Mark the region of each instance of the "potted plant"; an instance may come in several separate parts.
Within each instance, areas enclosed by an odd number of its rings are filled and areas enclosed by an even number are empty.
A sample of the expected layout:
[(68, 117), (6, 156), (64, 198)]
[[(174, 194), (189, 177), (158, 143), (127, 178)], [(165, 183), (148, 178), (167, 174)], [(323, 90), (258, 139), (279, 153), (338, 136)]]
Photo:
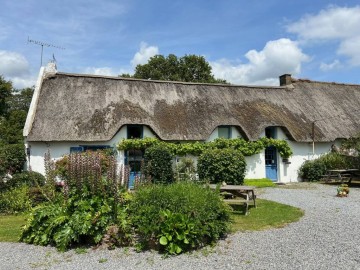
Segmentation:
[(347, 197), (349, 193), (349, 188), (347, 184), (341, 184), (337, 189), (337, 196), (340, 197)]

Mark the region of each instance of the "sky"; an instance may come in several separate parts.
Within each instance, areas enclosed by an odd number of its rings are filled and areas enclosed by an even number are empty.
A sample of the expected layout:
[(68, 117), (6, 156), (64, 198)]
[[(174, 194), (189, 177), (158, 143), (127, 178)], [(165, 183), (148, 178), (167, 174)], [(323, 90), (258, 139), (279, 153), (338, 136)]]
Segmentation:
[(319, 81), (360, 84), (360, 2), (351, 0), (251, 0), (193, 0), (189, 1), (169, 0), (100, 0), (21, 0), (0, 0), (0, 74), (7, 80), (11, 80), (15, 88), (21, 89), (35, 85), (41, 63), (41, 46), (27, 40), (43, 42), (52, 46), (43, 46), (43, 66), (55, 57), (58, 71), (65, 72), (116, 76), (123, 73), (133, 74), (136, 64), (146, 64), (149, 58), (157, 54), (182, 56), (192, 54), (204, 56), (211, 66), (216, 78), (225, 79), (232, 84), (251, 85), (279, 85), (279, 75), (287, 73), (294, 77)]

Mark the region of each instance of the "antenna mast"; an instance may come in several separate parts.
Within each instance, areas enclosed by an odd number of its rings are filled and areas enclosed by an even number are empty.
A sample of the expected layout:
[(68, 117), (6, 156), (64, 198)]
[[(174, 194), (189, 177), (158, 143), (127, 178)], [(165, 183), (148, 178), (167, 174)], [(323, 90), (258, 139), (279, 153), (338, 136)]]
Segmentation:
[(51, 47), (63, 50), (65, 50), (65, 48), (63, 47), (58, 46), (51, 44), (35, 40), (33, 40), (28, 37), (28, 43), (33, 43), (37, 45), (40, 45), (41, 47), (41, 63), (40, 67), (42, 66), (43, 50), (44, 45), (46, 47)]

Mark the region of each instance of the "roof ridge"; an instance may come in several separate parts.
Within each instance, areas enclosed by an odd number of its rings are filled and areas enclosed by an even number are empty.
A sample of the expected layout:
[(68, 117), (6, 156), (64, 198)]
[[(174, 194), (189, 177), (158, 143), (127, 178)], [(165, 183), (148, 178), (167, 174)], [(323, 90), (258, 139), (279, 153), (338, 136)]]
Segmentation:
[(91, 74), (71, 73), (61, 72), (57, 72), (56, 75), (63, 75), (75, 77), (82, 77), (99, 78), (103, 78), (116, 80), (133, 81), (147, 82), (162, 83), (170, 83), (174, 84), (191, 85), (203, 85), (210, 86), (231, 87), (243, 87), (248, 88), (277, 89), (286, 89), (289, 87), (283, 86), (274, 86), (252, 85), (244, 85), (232, 84), (210, 83), (202, 83), (192, 82), (174, 81), (158, 80), (131, 78), (117, 76), (99, 75)]
[(316, 83), (325, 84), (338, 85), (355, 86), (360, 86), (360, 84), (348, 83), (332, 82), (319, 81), (307, 79), (308, 78), (303, 78), (295, 79), (297, 78), (292, 78), (292, 83), (304, 82), (307, 83)]

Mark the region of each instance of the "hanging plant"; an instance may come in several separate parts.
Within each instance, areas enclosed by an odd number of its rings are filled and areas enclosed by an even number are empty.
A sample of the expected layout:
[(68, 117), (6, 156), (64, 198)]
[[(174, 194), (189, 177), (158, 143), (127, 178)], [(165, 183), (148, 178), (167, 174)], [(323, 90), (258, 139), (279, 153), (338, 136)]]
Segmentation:
[(144, 150), (153, 145), (162, 144), (174, 155), (179, 156), (184, 156), (188, 154), (198, 156), (202, 154), (205, 150), (212, 149), (223, 149), (230, 148), (238, 151), (245, 156), (251, 156), (255, 154), (259, 154), (262, 150), (269, 146), (274, 146), (278, 150), (281, 157), (284, 158), (289, 158), (292, 154), (291, 148), (285, 140), (262, 138), (256, 141), (247, 141), (241, 138), (233, 139), (218, 138), (210, 142), (198, 142), (176, 143), (165, 142), (154, 138), (145, 138), (143, 139), (124, 139), (119, 142), (117, 148), (124, 151), (134, 149)]

